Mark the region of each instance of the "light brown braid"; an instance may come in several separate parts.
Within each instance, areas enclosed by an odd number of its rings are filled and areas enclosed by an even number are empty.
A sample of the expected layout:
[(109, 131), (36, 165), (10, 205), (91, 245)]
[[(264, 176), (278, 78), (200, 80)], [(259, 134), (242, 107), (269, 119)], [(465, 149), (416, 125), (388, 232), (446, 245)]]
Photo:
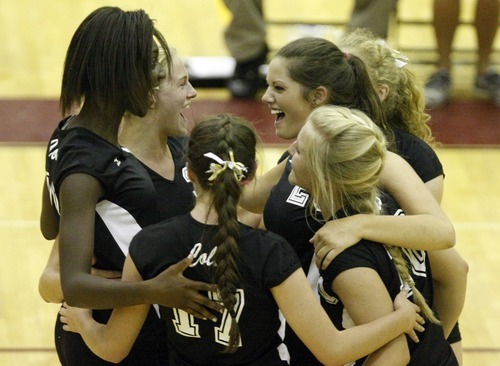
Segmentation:
[[(223, 352), (228, 353), (235, 352), (240, 343), (240, 333), (236, 318), (237, 290), (240, 283), (240, 277), (238, 268), (240, 228), (237, 218), (237, 208), (241, 193), (241, 185), (239, 179), (245, 179), (254, 174), (256, 166), (255, 160), (256, 144), (257, 138), (253, 129), (246, 121), (230, 115), (221, 115), (209, 118), (195, 127), (191, 134), (188, 155), (188, 161), (203, 188), (212, 191), (212, 198), (211, 205), (218, 214), (218, 221), (217, 230), (212, 239), (213, 246), (217, 246), (213, 276), (218, 286), (220, 297), (231, 318), (231, 326), (229, 334), (229, 344)], [(240, 178), (230, 169), (225, 169), (215, 176), (215, 180), (209, 181), (212, 173), (206, 171), (212, 162), (202, 154), (212, 152), (224, 161), (230, 161), (232, 152), (236, 162), (240, 163), (247, 169), (248, 175)]]

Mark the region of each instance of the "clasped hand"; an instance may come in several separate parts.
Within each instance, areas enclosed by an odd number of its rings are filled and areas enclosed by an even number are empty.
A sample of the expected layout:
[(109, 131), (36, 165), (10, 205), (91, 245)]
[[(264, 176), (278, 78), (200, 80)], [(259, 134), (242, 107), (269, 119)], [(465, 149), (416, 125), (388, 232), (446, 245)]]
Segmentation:
[(359, 233), (359, 215), (355, 215), (326, 222), (324, 226), (317, 231), (310, 241), (314, 246), (316, 257), (316, 265), (321, 269), (326, 269), (335, 257), (351, 246), (359, 242), (362, 238)]

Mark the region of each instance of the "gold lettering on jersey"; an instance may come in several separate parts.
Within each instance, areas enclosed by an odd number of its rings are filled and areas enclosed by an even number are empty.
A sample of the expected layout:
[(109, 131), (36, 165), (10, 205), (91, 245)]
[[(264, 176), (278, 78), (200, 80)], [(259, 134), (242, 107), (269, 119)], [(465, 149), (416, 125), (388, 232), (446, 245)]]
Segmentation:
[(190, 253), (194, 258), (194, 260), (190, 267), (193, 267), (199, 264), (199, 265), (203, 265), (210, 266), (215, 265), (215, 261), (214, 263), (213, 258), (214, 257), (217, 249), (217, 247), (214, 247), (210, 253), (200, 253), (202, 249), (202, 243), (198, 243), (193, 246), (193, 247)]

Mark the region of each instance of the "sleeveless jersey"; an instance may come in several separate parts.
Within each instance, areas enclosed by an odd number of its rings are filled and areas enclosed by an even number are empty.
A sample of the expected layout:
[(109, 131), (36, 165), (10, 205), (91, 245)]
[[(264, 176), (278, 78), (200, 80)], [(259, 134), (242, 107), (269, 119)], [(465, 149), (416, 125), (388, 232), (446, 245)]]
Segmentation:
[[(287, 365), (288, 353), (282, 341), (282, 322), (279, 315), (279, 309), (269, 289), (281, 283), (300, 267), (296, 254), (286, 241), (272, 233), (256, 229), (240, 224), (241, 235), (238, 246), (240, 255), (238, 263), (241, 282), (237, 292), (238, 303), (235, 309), (241, 335), (241, 345), (235, 353), (229, 354), (221, 353), (227, 344), (230, 318), (226, 312), (219, 316), (216, 323), (195, 318), (180, 309), (175, 309), (160, 307), (161, 317), (165, 319), (171, 353), (170, 365)], [(184, 258), (192, 251), (195, 255), (194, 263), (183, 273), (186, 277), (197, 281), (212, 282), (211, 269), (214, 254), (217, 249), (210, 244), (215, 227), (202, 224), (193, 219), (189, 213), (175, 218), (170, 219), (144, 229), (133, 239), (130, 250), (130, 254), (138, 270), (144, 279), (152, 278), (166, 268)], [(216, 299), (214, 293), (208, 293), (209, 297)]]

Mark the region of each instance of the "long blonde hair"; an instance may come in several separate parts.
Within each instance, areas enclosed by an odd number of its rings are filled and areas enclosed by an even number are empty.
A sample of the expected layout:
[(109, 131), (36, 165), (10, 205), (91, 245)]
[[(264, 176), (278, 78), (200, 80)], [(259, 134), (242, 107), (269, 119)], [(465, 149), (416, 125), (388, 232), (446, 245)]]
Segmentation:
[[(322, 213), (324, 217), (334, 216), (339, 210), (343, 210), (349, 215), (348, 208), (360, 213), (380, 214), (380, 209), (377, 203), (379, 177), (383, 167), (386, 150), (386, 140), (381, 130), (363, 112), (337, 106), (323, 106), (315, 109), (308, 117), (308, 122), (312, 127), (307, 144), (300, 146), (302, 151), (311, 170), (312, 183), (310, 192), (323, 211), (328, 211)], [(408, 265), (400, 247), (385, 245), (391, 257), (402, 280), (408, 284), (413, 291), (413, 299), (428, 319), (435, 323), (440, 323), (417, 288), (410, 274)]]
[(425, 101), (423, 85), (412, 71), (408, 65), (409, 59), (399, 52), (390, 48), (384, 40), (373, 35), (369, 30), (359, 28), (339, 39), (338, 45), (342, 50), (356, 55), (364, 61), (374, 85), (378, 87), (385, 84), (389, 87), (389, 93), (382, 102), (382, 107), (389, 125), (412, 134), (432, 145), (435, 141), (429, 124), (430, 116), (425, 110)]

